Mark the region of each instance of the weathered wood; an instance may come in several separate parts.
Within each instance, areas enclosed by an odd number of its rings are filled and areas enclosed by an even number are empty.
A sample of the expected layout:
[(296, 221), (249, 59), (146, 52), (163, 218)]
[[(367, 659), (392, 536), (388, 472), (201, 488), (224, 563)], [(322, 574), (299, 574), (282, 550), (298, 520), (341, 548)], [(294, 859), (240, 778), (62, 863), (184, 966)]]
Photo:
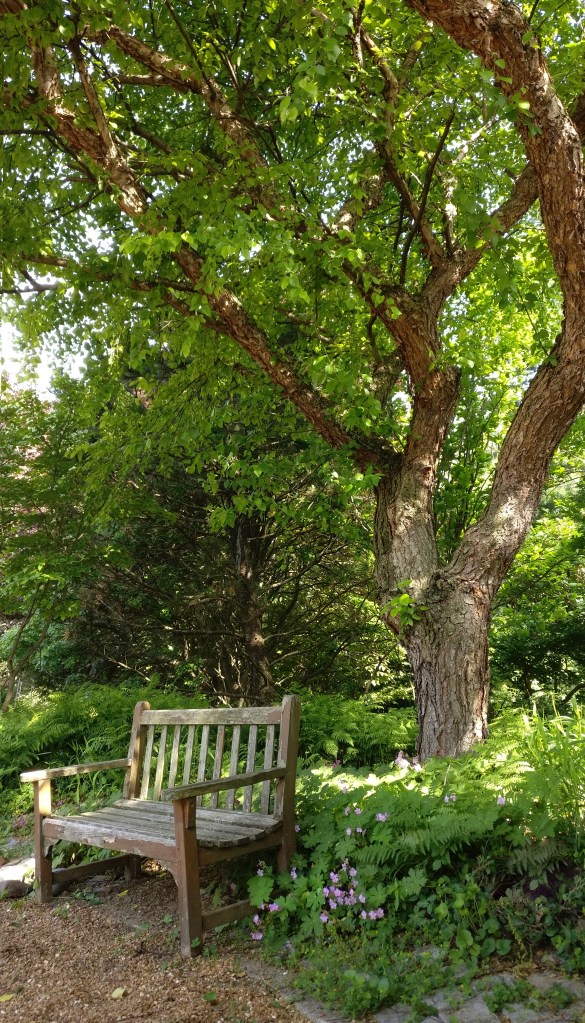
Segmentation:
[(300, 718), (300, 700), (298, 696), (288, 696), (283, 699), (278, 760), (286, 765), (285, 777), (277, 783), (275, 797), (275, 815), (281, 817), (283, 822), (283, 840), (277, 854), (278, 869), (283, 872), (289, 869), (291, 859), (296, 849), (296, 838), (294, 812), (296, 767)]
[(185, 759), (183, 775), (183, 785), (187, 785), (190, 781), (195, 735), (195, 726), (191, 725), (188, 727), (187, 742), (185, 752)]
[(169, 768), (168, 786), (171, 787), (175, 786), (178, 764), (178, 760), (181, 735), (181, 725), (175, 725), (173, 732), (173, 738)]
[(44, 820), (51, 815), (51, 779), (43, 779), (34, 782), (34, 833), (35, 855), (35, 880), (38, 886), (37, 893), (38, 900), (42, 903), (50, 902), (52, 898), (52, 867), (50, 850), (45, 850), (43, 838), (43, 826)]
[(188, 801), (176, 800), (174, 806), (175, 841), (177, 852), (176, 865), (174, 874), (178, 889), (179, 903), (180, 943), (182, 955), (189, 957), (202, 952), (203, 927), (202, 922), (197, 839), (194, 820), (192, 820)]
[(278, 766), (267, 771), (261, 770), (234, 776), (194, 783), (190, 785), (177, 787), (170, 789), (162, 790), (160, 797), (164, 800), (188, 797), (196, 797), (217, 791), (241, 788), (247, 786), (251, 786), (257, 783), (274, 779), (284, 779), (286, 772), (286, 766)]
[(123, 791), (125, 798), (133, 798), (138, 796), (140, 787), (140, 770), (143, 758), (146, 730), (142, 722), (142, 715), (151, 707), (147, 701), (140, 701), (136, 705), (134, 710), (128, 756), (130, 763), (126, 773)]
[[(268, 725), (266, 732), (264, 763), (264, 769), (267, 770), (273, 767), (275, 735), (275, 725)], [(262, 785), (261, 796), (261, 812), (267, 814), (269, 811), (271, 786), (269, 781), (265, 781)]]
[[(210, 730), (210, 726), (206, 724), (202, 727), (200, 743), (198, 768), (197, 775), (197, 782), (202, 783), (205, 778), (209, 746)], [(199, 795), (197, 802), (198, 807), (201, 805), (201, 795)]]
[[(217, 731), (215, 752), (212, 778), (215, 780), (221, 778), (224, 745), (225, 737), (225, 725), (219, 725)], [(218, 791), (211, 794), (210, 806), (215, 809), (218, 805)]]
[[(246, 773), (251, 775), (254, 771), (258, 730), (258, 726), (254, 724), (250, 726), (249, 733), (247, 758), (246, 767)], [(251, 784), (244, 789), (243, 808), (245, 812), (251, 811), (253, 790)]]
[(140, 792), (140, 798), (144, 799), (148, 798), (150, 775), (154, 738), (154, 725), (148, 725), (146, 743), (142, 771), (142, 780)]
[(23, 783), (33, 782), (64, 777), (68, 777), (90, 772), (109, 769), (126, 769), (130, 762), (128, 758), (99, 762), (78, 764), (65, 767), (34, 770), (21, 773), (20, 780)]
[[(203, 928), (230, 922), (252, 912), (248, 900), (202, 915), (199, 890), (199, 865), (215, 864), (231, 857), (276, 848), (279, 866), (289, 862), (294, 848), (294, 785), (298, 724), (298, 698), (285, 699), (281, 708), (250, 708), (226, 711), (155, 712), (144, 701), (135, 707), (128, 759), (24, 773), (23, 780), (35, 782), (35, 857), (40, 900), (49, 901), (54, 880), (67, 881), (123, 866), (127, 877), (136, 876), (142, 856), (156, 859), (173, 872), (179, 891), (182, 954), (191, 956), (200, 950)], [(126, 768), (124, 797), (108, 807), (68, 817), (51, 817), (51, 779), (112, 767)], [(51, 848), (60, 838), (121, 853), (103, 860), (55, 871), (51, 870)], [(249, 726), (246, 772), (238, 773), (242, 726)], [(266, 726), (263, 769), (255, 770), (258, 728)], [(228, 777), (222, 777), (227, 726), (232, 726)], [(210, 731), (217, 728), (211, 780), (205, 778), (210, 752)], [(197, 783), (190, 783), (197, 730), (201, 732), (198, 752)], [(154, 780), (150, 784), (156, 728), (161, 728)], [(168, 728), (174, 728), (168, 773), (168, 788), (163, 789), (168, 754)], [(261, 786), (260, 804), (252, 810), (253, 786)], [(234, 809), (236, 791), (243, 791), (243, 809)], [(273, 767), (277, 725), (280, 729), (277, 765)], [(270, 814), (270, 795), (276, 781), (275, 808)], [(227, 792), (226, 807), (219, 806), (219, 792)], [(211, 796), (211, 806), (201, 807), (202, 796)], [(182, 772), (183, 786), (173, 784)], [(182, 727), (188, 730), (183, 748)]]
[(242, 900), (237, 902), (211, 911), (203, 914), (203, 929), (208, 930), (239, 920), (254, 913), (254, 908), (249, 900)]
[(161, 729), (161, 734), (159, 744), (159, 749), (156, 768), (153, 795), (154, 800), (159, 799), (162, 786), (166, 755), (167, 729), (168, 725), (164, 724)]
[[(230, 756), (229, 775), (234, 777), (238, 772), (239, 749), (241, 737), (241, 725), (234, 725), (232, 735), (232, 739)], [(235, 794), (235, 790), (232, 789), (227, 792), (226, 801), (226, 809), (231, 810), (234, 808)]]
[(279, 724), (281, 717), (281, 707), (268, 707), (236, 708), (150, 711), (143, 713), (142, 719), (144, 724), (172, 724), (204, 725), (253, 724), (261, 725), (272, 724)]
[(135, 857), (130, 855), (119, 855), (111, 857), (65, 868), (54, 868), (52, 874), (53, 883), (58, 883), (65, 884), (75, 880), (79, 880), (100, 874), (107, 871), (122, 869), (126, 870), (134, 861)]
[(229, 847), (207, 846), (198, 836), (199, 854), (199, 864), (203, 866), (220, 862), (231, 859), (236, 855), (250, 855), (271, 848), (278, 848), (282, 842), (282, 826), (273, 832), (258, 839), (252, 840), (235, 848)]

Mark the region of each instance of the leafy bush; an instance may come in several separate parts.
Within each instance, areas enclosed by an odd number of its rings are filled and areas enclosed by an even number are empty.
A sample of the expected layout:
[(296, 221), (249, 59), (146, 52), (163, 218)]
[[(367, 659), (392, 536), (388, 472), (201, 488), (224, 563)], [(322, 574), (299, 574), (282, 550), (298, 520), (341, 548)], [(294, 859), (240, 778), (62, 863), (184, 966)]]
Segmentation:
[[(20, 788), (19, 773), (29, 768), (59, 766), (86, 761), (97, 761), (126, 757), (133, 709), (138, 700), (145, 699), (160, 708), (185, 706), (185, 696), (159, 692), (151, 688), (117, 688), (95, 685), (88, 685), (78, 689), (59, 692), (41, 698), (34, 694), (22, 699), (14, 709), (0, 717), (0, 815), (27, 811), (32, 805), (31, 787)], [(120, 775), (100, 774), (83, 775), (73, 780), (61, 780), (58, 784), (60, 791), (78, 799), (95, 790), (96, 785), (109, 784), (120, 785)], [(190, 700), (191, 704), (201, 706), (204, 702)]]
[[(420, 997), (425, 975), (436, 980), (436, 959), (473, 968), (494, 954), (526, 953), (548, 941), (571, 969), (585, 968), (585, 935), (581, 927), (585, 903), (585, 879), (583, 872), (585, 747), (580, 710), (548, 721), (511, 714), (497, 722), (487, 743), (456, 761), (436, 760), (421, 767), (399, 754), (392, 770), (378, 775), (366, 771), (323, 767), (301, 774), (299, 789), (299, 851), (290, 874), (274, 878), (269, 866), (262, 863), (249, 885), (251, 901), (257, 906), (252, 937), (273, 947), (292, 946), (293, 953), (314, 960), (303, 974), (323, 998), (321, 975), (335, 969), (342, 978), (329, 997), (354, 1014), (369, 1012), (395, 995)], [(435, 950), (425, 968), (413, 965), (419, 947)], [(405, 979), (413, 970), (418, 982), (413, 986)]]
[(382, 713), (366, 706), (362, 702), (326, 695), (318, 695), (309, 697), (302, 696), (301, 730), (300, 737), (300, 756), (307, 764), (325, 758), (351, 764), (357, 767), (391, 763), (398, 749), (410, 750), (414, 748), (417, 728), (414, 708), (392, 708)]

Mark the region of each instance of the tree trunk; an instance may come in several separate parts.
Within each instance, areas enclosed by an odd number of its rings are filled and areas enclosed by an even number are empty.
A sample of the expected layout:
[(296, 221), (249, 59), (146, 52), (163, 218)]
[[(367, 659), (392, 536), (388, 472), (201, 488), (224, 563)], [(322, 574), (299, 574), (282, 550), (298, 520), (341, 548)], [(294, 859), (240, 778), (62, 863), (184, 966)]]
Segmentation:
[[(434, 756), (458, 756), (487, 735), (487, 712), (489, 691), (488, 639), (492, 602), (503, 574), (486, 572), (485, 561), (471, 557), (441, 567), (432, 526), (432, 489), (428, 483), (428, 474), (421, 473), (419, 466), (404, 460), (398, 471), (390, 471), (378, 484), (375, 529), (376, 571), (379, 595), (389, 626), (400, 636), (413, 671), (415, 697), (419, 727), (418, 753), (422, 760)], [(409, 600), (400, 608), (390, 602), (401, 593), (408, 594)]]
[(444, 572), (438, 572), (429, 589), (426, 608), (419, 620), (405, 633), (404, 642), (413, 672), (419, 731), (416, 751), (422, 760), (435, 756), (458, 756), (487, 735), (487, 715), (489, 690), (488, 639), (491, 605), (490, 593), (478, 585), (456, 582)]

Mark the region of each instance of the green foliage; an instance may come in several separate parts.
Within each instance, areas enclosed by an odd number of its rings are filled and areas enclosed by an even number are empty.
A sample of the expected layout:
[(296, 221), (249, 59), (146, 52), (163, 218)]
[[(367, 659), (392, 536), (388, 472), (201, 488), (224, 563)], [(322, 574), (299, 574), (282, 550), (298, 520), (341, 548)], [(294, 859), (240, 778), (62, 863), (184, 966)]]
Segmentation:
[(391, 762), (397, 749), (413, 749), (416, 736), (416, 720), (413, 708), (385, 707), (368, 706), (363, 700), (347, 700), (339, 696), (321, 695), (306, 697), (302, 695), (300, 755), (306, 762), (326, 758), (357, 767)]
[[(151, 700), (158, 708), (185, 706), (185, 696), (158, 692), (151, 688), (117, 688), (95, 685), (87, 685), (80, 689), (43, 696), (35, 695), (22, 699), (15, 708), (0, 717), (0, 782), (2, 791), (0, 812), (8, 814), (18, 808), (20, 813), (32, 807), (32, 791), (30, 786), (22, 790), (19, 785), (19, 773), (29, 768), (60, 766), (82, 762), (121, 758), (127, 755), (132, 714), (135, 703), (141, 699)], [(56, 784), (59, 798), (81, 799), (96, 794), (96, 788), (107, 795), (109, 786), (120, 787), (122, 775), (98, 772), (73, 779), (60, 779)], [(191, 704), (202, 706), (205, 702), (190, 700)]]
[[(429, 761), (423, 768), (399, 753), (393, 770), (384, 773), (321, 767), (301, 775), (299, 790), (299, 851), (290, 874), (275, 878), (265, 863), (250, 884), (251, 899), (256, 906), (253, 937), (279, 949), (288, 940), (296, 957), (310, 957), (304, 983), (353, 1014), (364, 1014), (385, 1001), (414, 1000), (424, 995), (426, 981), (438, 984), (434, 966), (422, 970), (419, 990), (404, 978), (415, 966), (416, 948), (432, 945), (439, 961), (474, 969), (493, 955), (526, 954), (548, 942), (572, 969), (585, 962), (585, 947), (581, 921), (585, 905), (583, 842), (585, 834), (585, 797), (580, 779), (585, 776), (585, 749), (580, 708), (569, 715), (547, 719), (510, 714), (495, 722), (489, 742), (456, 761)], [(335, 961), (339, 985), (327, 992), (323, 976), (329, 975)], [(518, 991), (493, 992), (494, 1005), (503, 997), (514, 1001)]]

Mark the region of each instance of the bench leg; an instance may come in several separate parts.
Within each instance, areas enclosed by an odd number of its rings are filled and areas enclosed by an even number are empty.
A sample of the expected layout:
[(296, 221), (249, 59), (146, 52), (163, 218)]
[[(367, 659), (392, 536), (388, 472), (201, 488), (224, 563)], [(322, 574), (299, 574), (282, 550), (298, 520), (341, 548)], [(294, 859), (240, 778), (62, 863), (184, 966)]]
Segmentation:
[(203, 935), (197, 842), (195, 827), (195, 808), (191, 806), (188, 800), (176, 800), (174, 804), (175, 832), (177, 852), (177, 861), (174, 872), (178, 892), (181, 954), (186, 957), (192, 957), (201, 953)]
[(139, 856), (132, 855), (127, 857), (127, 862), (124, 868), (124, 876), (126, 883), (141, 876), (142, 871), (141, 866), (142, 858)]
[(290, 868), (290, 863), (292, 858), (296, 851), (296, 834), (294, 830), (294, 825), (288, 826), (285, 825), (282, 842), (277, 851), (277, 867), (280, 872), (288, 872)]
[(37, 899), (42, 903), (49, 903), (52, 899), (52, 852), (50, 848), (45, 855), (42, 827), (44, 817), (51, 814), (51, 785), (49, 780), (35, 783), (34, 788), (35, 805), (34, 822), (35, 864), (35, 880), (37, 887)]

